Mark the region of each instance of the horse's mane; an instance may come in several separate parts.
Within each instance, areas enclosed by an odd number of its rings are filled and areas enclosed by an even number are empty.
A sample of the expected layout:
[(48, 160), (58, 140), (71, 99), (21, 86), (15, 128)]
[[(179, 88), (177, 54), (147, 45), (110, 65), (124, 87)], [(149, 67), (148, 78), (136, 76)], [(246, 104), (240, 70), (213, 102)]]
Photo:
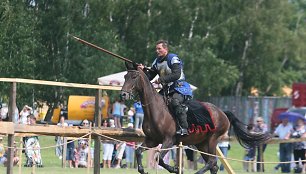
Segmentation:
[(140, 72), (141, 78), (146, 82), (144, 83), (149, 84), (150, 89), (153, 93), (154, 95), (158, 94), (152, 83), (150, 81), (146, 74), (145, 74), (143, 70), (139, 69), (138, 68), (139, 74)]
[(161, 95), (157, 92), (153, 85), (150, 81), (146, 74), (145, 74), (143, 70), (139, 69), (136, 70), (138, 70), (140, 74), (142, 79), (143, 79), (145, 83), (149, 85), (150, 90), (151, 90), (153, 95), (159, 98), (164, 102), (164, 100), (163, 100)]

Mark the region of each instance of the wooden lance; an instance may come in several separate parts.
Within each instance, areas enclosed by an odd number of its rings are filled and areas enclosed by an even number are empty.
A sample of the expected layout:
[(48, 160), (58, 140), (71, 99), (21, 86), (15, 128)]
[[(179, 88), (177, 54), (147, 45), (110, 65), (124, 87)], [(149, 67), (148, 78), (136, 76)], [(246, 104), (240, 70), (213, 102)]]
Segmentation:
[(71, 35), (73, 38), (82, 43), (89, 46), (101, 51), (113, 56), (125, 61), (126, 62), (131, 63), (135, 65), (140, 65), (136, 63), (129, 59), (116, 54), (110, 51), (100, 47), (84, 40), (72, 35)]

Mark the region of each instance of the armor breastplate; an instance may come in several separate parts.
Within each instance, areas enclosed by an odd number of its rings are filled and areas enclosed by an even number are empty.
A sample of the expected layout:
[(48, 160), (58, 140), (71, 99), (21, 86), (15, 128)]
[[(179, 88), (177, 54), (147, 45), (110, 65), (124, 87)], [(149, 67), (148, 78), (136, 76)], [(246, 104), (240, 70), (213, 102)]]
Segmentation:
[(177, 55), (171, 53), (167, 55), (167, 57), (160, 59), (162, 58), (156, 58), (152, 65), (153, 66), (154, 66), (157, 71), (159, 76), (162, 77), (166, 76), (172, 73), (171, 66), (174, 64), (180, 64), (181, 68), (180, 78), (177, 80), (173, 82), (166, 84), (169, 87), (167, 88), (168, 92), (170, 92), (174, 90), (184, 95), (192, 96), (192, 91), (189, 84), (186, 82), (185, 81), (185, 76), (183, 72), (183, 67), (182, 69), (183, 64), (181, 60), (179, 59)]
[[(172, 61), (167, 60), (167, 58), (162, 61), (159, 61), (157, 57), (155, 64), (155, 65), (159, 75), (161, 77), (171, 74), (172, 72), (171, 68), (168, 66), (173, 64), (176, 63), (182, 64), (181, 63), (181, 61), (177, 58), (179, 57), (174, 57), (170, 60)], [(178, 80), (178, 81), (185, 80), (185, 76), (183, 72), (183, 69), (181, 69), (181, 74), (179, 79)], [(174, 83), (172, 82), (171, 82), (166, 85), (170, 86)]]

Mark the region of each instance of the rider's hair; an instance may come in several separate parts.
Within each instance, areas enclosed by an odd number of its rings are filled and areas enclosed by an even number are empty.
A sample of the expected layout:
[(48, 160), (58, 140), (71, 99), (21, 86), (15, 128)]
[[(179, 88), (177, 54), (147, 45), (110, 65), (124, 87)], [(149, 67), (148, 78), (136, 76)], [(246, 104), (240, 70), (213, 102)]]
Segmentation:
[(163, 48), (168, 48), (168, 41), (164, 40), (160, 40), (156, 42), (156, 45), (161, 44), (162, 44)]

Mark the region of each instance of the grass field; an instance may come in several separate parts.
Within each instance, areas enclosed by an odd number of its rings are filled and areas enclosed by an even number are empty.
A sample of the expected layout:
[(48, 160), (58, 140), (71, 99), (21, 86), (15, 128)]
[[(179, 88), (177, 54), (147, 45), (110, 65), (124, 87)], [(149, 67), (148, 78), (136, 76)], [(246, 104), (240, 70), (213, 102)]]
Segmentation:
[[(66, 168), (61, 168), (61, 161), (56, 157), (54, 148), (46, 149), (41, 150), (44, 168), (35, 168), (35, 173), (42, 174), (66, 174), (64, 173), (82, 174), (87, 173), (87, 169), (81, 168), (77, 169), (73, 168), (74, 169)], [(277, 162), (278, 160), (277, 153), (278, 149), (278, 145), (274, 144), (272, 145), (268, 145), (265, 153), (264, 158), (266, 162)], [(228, 157), (231, 158), (241, 160), (244, 154), (244, 149), (237, 143), (231, 143), (231, 149), (228, 153)], [(137, 169), (101, 169), (101, 173), (110, 174), (128, 174), (137, 173)], [(243, 172), (242, 164), (241, 162), (229, 160), (229, 162), (236, 174), (245, 174), (249, 172)], [(55, 145), (54, 137), (42, 136), (41, 135), (40, 140), (41, 147), (52, 146), (50, 145)], [(273, 171), (276, 164), (265, 164), (265, 173), (281, 173)], [(167, 171), (159, 169), (158, 170), (154, 169), (150, 170), (146, 169), (149, 173), (153, 173), (164, 174), (168, 173)], [(32, 173), (32, 168), (21, 167), (22, 174), (27, 174)], [(184, 169), (184, 174), (189, 174), (194, 173), (197, 171)], [(2, 166), (0, 168), (0, 174), (6, 173), (6, 168)], [(14, 166), (14, 173), (19, 173), (19, 168)], [(25, 164), (25, 158), (23, 153), (22, 160), (23, 160), (22, 165)], [(198, 163), (198, 168), (203, 166), (203, 164)], [(93, 169), (91, 169), (89, 173), (93, 173)], [(146, 160), (143, 160), (145, 166), (146, 164)], [(146, 157), (146, 153), (144, 153), (144, 158)], [(228, 173), (226, 172), (218, 172), (221, 173)], [(6, 141), (3, 142), (6, 143)]]

